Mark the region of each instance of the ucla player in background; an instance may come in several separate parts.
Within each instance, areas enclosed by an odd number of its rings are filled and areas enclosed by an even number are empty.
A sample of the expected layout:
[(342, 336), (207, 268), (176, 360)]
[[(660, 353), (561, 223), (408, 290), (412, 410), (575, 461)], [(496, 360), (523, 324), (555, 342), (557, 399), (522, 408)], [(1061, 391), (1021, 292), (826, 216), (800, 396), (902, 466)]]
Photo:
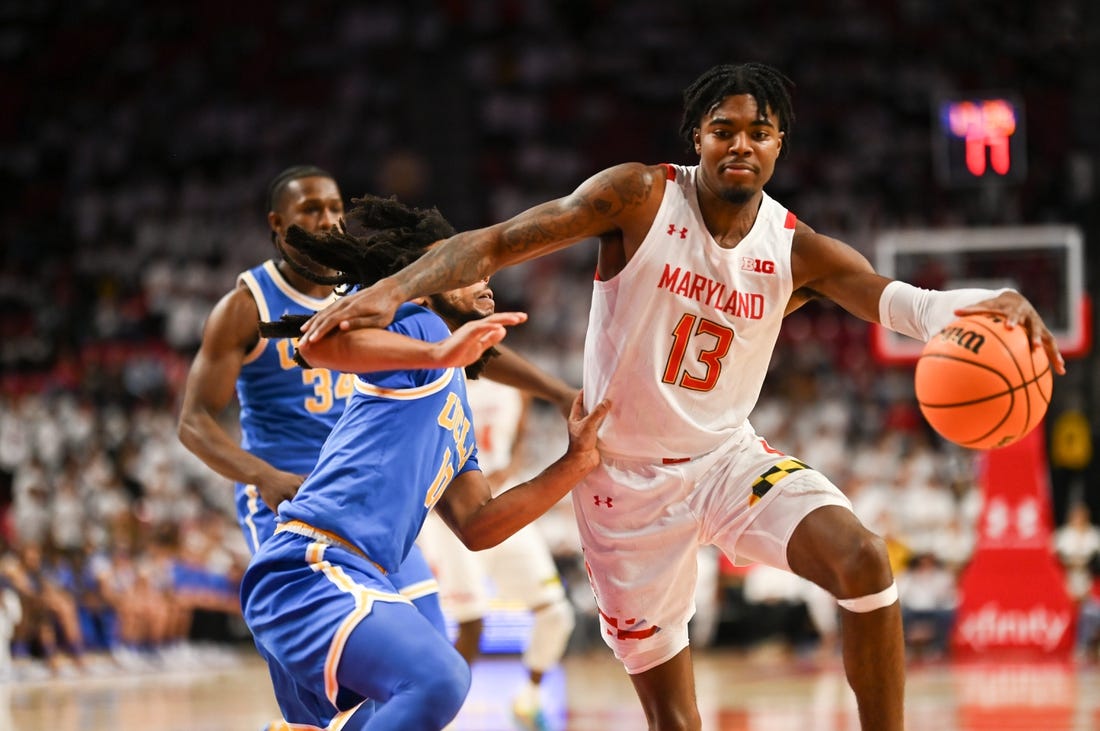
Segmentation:
[[(331, 230), (345, 213), (340, 190), (332, 175), (314, 166), (293, 166), (282, 171), (269, 183), (267, 217), (278, 256), (238, 275), (237, 285), (216, 304), (205, 324), (202, 343), (189, 372), (182, 401), (179, 429), (179, 440), (216, 472), (235, 482), (238, 521), (252, 554), (274, 533), (276, 506), (292, 497), (315, 464), (323, 442), (339, 418), (354, 387), (354, 377), (321, 368), (303, 370), (293, 362), (291, 340), (260, 338), (258, 323), (288, 314), (311, 314), (334, 300), (333, 285), (317, 284), (296, 270), (303, 267), (320, 275), (334, 274), (299, 255), (284, 237), (291, 224), (315, 233)], [(435, 579), (419, 550), (413, 550), (392, 580), (442, 634), (446, 631)], [(221, 423), (235, 395), (239, 402), (240, 443)]]
[[(512, 699), (513, 716), (523, 728), (542, 731), (548, 728), (540, 692), (543, 675), (560, 662), (575, 624), (574, 611), (567, 597), (548, 545), (535, 524), (527, 525), (497, 546), (478, 552), (468, 551), (435, 513), (430, 513), (418, 539), (438, 580), (444, 612), (457, 623), (456, 648), (470, 664), (477, 657), (485, 618), (489, 610), (489, 592), (485, 581), (491, 581), (498, 599), (520, 603), (532, 613), (533, 624), (522, 657), (528, 679)], [(476, 430), (479, 464), (495, 495), (520, 476), (525, 464), (523, 453), (524, 434), (531, 398), (527, 393), (483, 378), (467, 383), (467, 393)]]
[[(316, 466), (291, 499), (280, 504), (276, 534), (260, 546), (242, 581), (244, 618), (269, 662), (290, 683), (276, 690), (278, 699), (293, 698), (283, 715), (293, 725), (295, 707), (331, 705), (341, 729), (388, 729), (411, 731), (443, 728), (457, 713), (470, 687), (469, 665), (393, 585), (390, 577), (412, 549), (427, 513), (434, 508), (467, 547), (476, 550), (493, 547), (552, 507), (599, 462), (595, 434), (609, 406), (604, 401), (585, 416), (580, 397), (573, 401), (566, 453), (534, 478), (494, 496), (479, 466), (463, 367), (474, 376), (506, 329), (527, 319), (520, 313), (496, 313), (487, 279), (463, 288), (402, 305), (386, 329), (363, 329), (318, 340), (299, 352), (300, 362), (356, 375), (354, 395), (323, 447)], [(429, 244), (452, 229), (437, 212), (408, 209), (392, 200), (367, 198), (351, 213), (371, 234), (361, 238), (348, 235), (342, 227), (325, 234), (291, 228), (290, 240), (309, 257), (345, 272), (349, 283), (369, 284), (418, 256)], [(268, 335), (295, 334), (302, 319), (288, 318), (262, 326)], [(355, 708), (368, 697), (380, 702), (372, 716), (361, 718)]]

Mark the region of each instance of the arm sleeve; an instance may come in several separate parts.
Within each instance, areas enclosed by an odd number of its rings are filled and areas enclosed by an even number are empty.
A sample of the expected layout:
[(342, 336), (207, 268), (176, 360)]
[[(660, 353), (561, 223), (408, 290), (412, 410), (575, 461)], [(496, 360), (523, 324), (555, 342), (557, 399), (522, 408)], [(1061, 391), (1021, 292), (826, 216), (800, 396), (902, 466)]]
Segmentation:
[(926, 342), (936, 333), (955, 319), (954, 311), (1012, 290), (1007, 288), (998, 290), (967, 288), (943, 291), (922, 289), (897, 280), (889, 283), (884, 289), (879, 302), (879, 316), (881, 325), (893, 331)]

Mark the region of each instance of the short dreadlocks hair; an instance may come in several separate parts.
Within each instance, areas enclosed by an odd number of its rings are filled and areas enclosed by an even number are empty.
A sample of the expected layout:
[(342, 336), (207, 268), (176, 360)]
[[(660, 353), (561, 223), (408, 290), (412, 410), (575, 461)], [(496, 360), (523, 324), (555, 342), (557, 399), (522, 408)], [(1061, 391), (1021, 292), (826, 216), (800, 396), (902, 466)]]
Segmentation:
[[(286, 236), (287, 241), (305, 256), (324, 267), (337, 272), (334, 276), (321, 275), (286, 259), (297, 273), (316, 283), (333, 285), (345, 293), (359, 287), (367, 287), (383, 278), (396, 273), (422, 255), (433, 243), (454, 235), (456, 230), (436, 208), (421, 209), (408, 206), (393, 198), (367, 195), (352, 199), (353, 207), (346, 215), (363, 233), (352, 234), (343, 219), (335, 229), (312, 233), (296, 225), (289, 227)], [(260, 322), (260, 334), (265, 337), (299, 337), (301, 325), (309, 318), (305, 315), (285, 315), (277, 322)], [(499, 354), (492, 347), (480, 361), (467, 367), (468, 374), (475, 378), (487, 358)], [(294, 359), (301, 365), (308, 367), (297, 352)]]
[(269, 183), (267, 191), (267, 211), (275, 210), (283, 193), (291, 182), (308, 177), (320, 177), (334, 180), (334, 176), (322, 168), (310, 165), (295, 165), (285, 169), (276, 175)]
[[(683, 91), (684, 110), (679, 132), (690, 150), (694, 150), (694, 134), (702, 118), (728, 97), (741, 94), (751, 95), (756, 101), (760, 116), (765, 116), (769, 107), (778, 119), (780, 132), (789, 133), (794, 120), (794, 116), (790, 93), (794, 83), (777, 69), (763, 63), (750, 62), (736, 65), (729, 64), (717, 65), (702, 74)], [(786, 153), (789, 144), (784, 144), (780, 154)]]

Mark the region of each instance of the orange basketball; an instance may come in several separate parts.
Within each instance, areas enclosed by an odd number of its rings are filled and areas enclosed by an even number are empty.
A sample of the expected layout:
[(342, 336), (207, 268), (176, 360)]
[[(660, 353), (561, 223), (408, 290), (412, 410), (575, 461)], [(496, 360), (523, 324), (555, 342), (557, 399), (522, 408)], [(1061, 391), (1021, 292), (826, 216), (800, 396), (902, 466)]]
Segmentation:
[(927, 343), (916, 365), (915, 390), (920, 409), (929, 424), (947, 440), (971, 449), (988, 449), (1006, 446), (1022, 438), (1041, 422), (1050, 402), (1052, 387), (1052, 371), (1045, 352), (1042, 348), (1032, 350), (1026, 330), (1021, 324), (1007, 330), (1002, 317), (987, 315), (972, 315), (957, 319), (942, 330)]

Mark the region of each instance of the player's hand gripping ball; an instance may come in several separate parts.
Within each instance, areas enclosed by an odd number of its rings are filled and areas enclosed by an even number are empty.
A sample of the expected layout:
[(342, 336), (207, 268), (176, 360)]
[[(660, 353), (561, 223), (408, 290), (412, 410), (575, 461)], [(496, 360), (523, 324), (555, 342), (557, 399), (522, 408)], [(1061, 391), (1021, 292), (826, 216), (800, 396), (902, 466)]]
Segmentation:
[(1021, 439), (1041, 422), (1049, 405), (1052, 389), (1052, 370), (1043, 348), (1032, 349), (1026, 329), (1021, 325), (1007, 330), (1003, 318), (990, 315), (971, 315), (954, 320), (926, 344), (916, 366), (915, 389), (920, 410), (930, 425), (944, 438), (961, 446), (979, 450), (1003, 447)]

